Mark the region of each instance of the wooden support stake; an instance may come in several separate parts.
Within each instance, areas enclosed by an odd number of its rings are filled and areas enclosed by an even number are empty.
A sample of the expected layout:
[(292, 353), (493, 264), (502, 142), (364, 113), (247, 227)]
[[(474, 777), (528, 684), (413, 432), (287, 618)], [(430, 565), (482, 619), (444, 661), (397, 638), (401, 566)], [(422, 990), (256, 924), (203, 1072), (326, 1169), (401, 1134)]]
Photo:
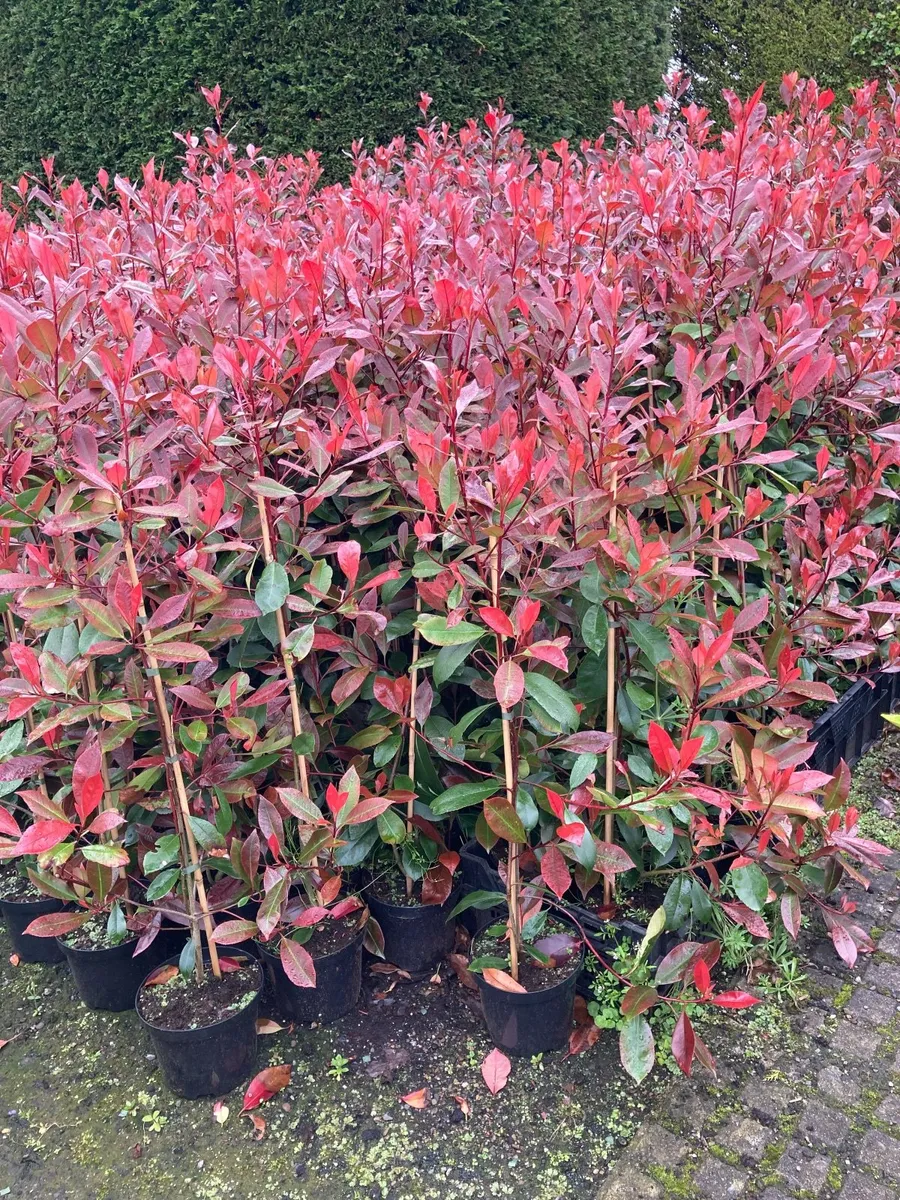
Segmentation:
[[(151, 635), (146, 626), (146, 609), (142, 598), (139, 609), (146, 674), (150, 677), (165, 755), (168, 774), (173, 783), (178, 804), (172, 804), (173, 814), (182, 844), (186, 846), (192, 869), (192, 878), (187, 884), (185, 892), (192, 939), (195, 950), (195, 971), (200, 982), (204, 976), (202, 946), (194, 904), (195, 893), (199, 902), (208, 944), (211, 967), (215, 978), (222, 978), (217, 947), (213, 939), (214, 926), (209, 908), (199, 855), (190, 820), (190, 807), (173, 729), (157, 660), (153, 652)], [(119, 511), (118, 518), (121, 526), (127, 566), (132, 587), (140, 586), (129, 529), (124, 512)]]
[[(616, 676), (617, 654), (616, 633), (617, 629), (615, 621), (610, 619), (607, 640), (607, 681), (606, 730), (612, 739), (606, 753), (605, 770), (605, 789), (610, 796), (614, 795), (615, 783), (616, 733)], [(613, 473), (612, 492), (613, 502), (610, 512), (610, 536), (614, 535), (617, 525), (617, 473)], [(606, 812), (604, 819), (604, 840), (610, 843), (614, 841), (614, 813)], [(607, 907), (613, 903), (614, 896), (612, 878), (604, 876), (604, 903)]]
[[(520, 916), (519, 905), (520, 881), (520, 844), (512, 841), (508, 843), (508, 869), (507, 890), (509, 914), (508, 923), (510, 946), (510, 974), (517, 982), (519, 969)], [(503, 740), (506, 798), (509, 804), (515, 807), (515, 788), (511, 733), (512, 712), (501, 712)], [(489, 541), (492, 603), (495, 608), (499, 606), (500, 548), (498, 539), (491, 537)], [(504, 656), (504, 636), (497, 633), (498, 667)]]
[[(275, 613), (276, 624), (282, 661), (287, 679), (294, 739), (303, 733), (301, 720), (296, 680), (291, 653), (287, 641), (287, 632), (282, 609), (279, 607)], [(267, 566), (275, 561), (273, 552), (265, 497), (259, 495), (257, 499), (262, 534), (264, 558)], [(292, 748), (295, 783), (306, 799), (310, 799), (307, 762), (306, 757)]]
[[(413, 785), (410, 792), (414, 792), (416, 769), (416, 696), (420, 642), (420, 630), (416, 627), (414, 631), (411, 666), (411, 688), (409, 712), (409, 722), (408, 775)], [(415, 797), (411, 794), (407, 804), (406, 830), (408, 836), (412, 834)], [(413, 880), (407, 875), (406, 880), (406, 891), (408, 896), (412, 894)], [(416, 594), (416, 614), (421, 613), (421, 598)]]

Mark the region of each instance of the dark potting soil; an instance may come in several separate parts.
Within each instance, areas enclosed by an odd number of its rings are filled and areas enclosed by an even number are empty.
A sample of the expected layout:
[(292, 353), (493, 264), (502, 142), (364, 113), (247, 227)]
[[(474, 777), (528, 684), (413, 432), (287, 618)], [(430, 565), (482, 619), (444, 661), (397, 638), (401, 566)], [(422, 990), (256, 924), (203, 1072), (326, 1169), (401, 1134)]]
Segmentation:
[(138, 1011), (147, 1022), (158, 1028), (172, 1030), (190, 1030), (208, 1027), (244, 1009), (253, 999), (260, 987), (258, 966), (252, 962), (236, 971), (224, 972), (219, 980), (208, 969), (203, 984), (198, 984), (193, 974), (187, 976), (177, 973), (170, 981), (149, 987), (143, 986), (138, 994)]
[[(518, 982), (529, 992), (542, 991), (562, 982), (580, 969), (581, 958), (578, 948), (569, 960), (558, 966), (544, 966), (529, 958), (524, 948), (519, 960)], [(475, 938), (472, 948), (472, 957), (490, 956), (504, 959), (509, 970), (508, 944), (503, 936), (493, 936), (486, 930)], [(560, 924), (548, 922), (542, 937), (557, 933), (572, 934), (571, 930)]]
[[(357, 935), (361, 925), (366, 919), (364, 910), (360, 909), (339, 920), (327, 919), (312, 928), (312, 932), (307, 941), (302, 943), (309, 954), (315, 959), (322, 958), (339, 950), (350, 943)], [(268, 943), (261, 943), (270, 954), (277, 954), (279, 943), (278, 939)]]
[(82, 926), (68, 934), (62, 939), (69, 948), (80, 950), (98, 950), (111, 949), (121, 945), (127, 941), (137, 942), (137, 936), (129, 931), (123, 936), (111, 938), (107, 932), (107, 913), (96, 914)]
[(417, 907), (423, 907), (421, 895), (422, 891), (421, 881), (415, 881), (411, 892), (408, 896), (406, 889), (406, 876), (393, 872), (389, 872), (377, 876), (371, 880), (370, 889), (372, 894), (385, 903), (398, 906)]
[(39, 901), (50, 899), (49, 897), (36, 888), (28, 878), (14, 872), (0, 876), (0, 900), (20, 902)]

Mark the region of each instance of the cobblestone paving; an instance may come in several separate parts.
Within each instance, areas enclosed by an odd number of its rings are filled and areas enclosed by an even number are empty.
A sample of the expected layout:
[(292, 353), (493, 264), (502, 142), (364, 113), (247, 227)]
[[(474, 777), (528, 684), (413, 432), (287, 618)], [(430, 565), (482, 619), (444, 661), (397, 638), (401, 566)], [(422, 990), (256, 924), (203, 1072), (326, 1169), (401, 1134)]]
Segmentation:
[(877, 954), (861, 957), (852, 971), (845, 968), (824, 938), (808, 948), (809, 1001), (792, 1018), (791, 1051), (746, 1066), (735, 1051), (741, 1027), (734, 1021), (724, 1043), (718, 1041), (719, 1072), (717, 1081), (702, 1069), (694, 1079), (674, 1083), (605, 1181), (596, 1200), (889, 1200), (900, 1199), (900, 879), (900, 855), (895, 855), (867, 894), (856, 888), (849, 893), (857, 903), (856, 919), (871, 932), (878, 945)]

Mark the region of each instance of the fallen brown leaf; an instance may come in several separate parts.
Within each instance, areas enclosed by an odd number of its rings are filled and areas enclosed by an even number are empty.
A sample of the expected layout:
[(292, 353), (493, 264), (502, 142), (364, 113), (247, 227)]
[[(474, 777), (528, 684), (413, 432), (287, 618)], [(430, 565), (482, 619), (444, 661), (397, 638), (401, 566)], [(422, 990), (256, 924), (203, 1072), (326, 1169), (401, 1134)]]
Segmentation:
[(506, 972), (496, 968), (488, 967), (483, 970), (482, 974), (485, 981), (500, 990), (511, 993), (526, 993), (527, 989)]
[(257, 1035), (269, 1035), (285, 1030), (284, 1026), (270, 1019), (264, 1018), (258, 1018), (256, 1023)]
[(411, 1107), (417, 1109), (423, 1109), (427, 1107), (429, 1102), (429, 1091), (426, 1087), (417, 1091), (413, 1092), (401, 1097), (402, 1101)]
[(452, 953), (448, 955), (446, 960), (456, 975), (459, 982), (465, 987), (473, 991), (478, 991), (477, 983), (473, 975), (468, 969), (468, 961), (463, 954), (456, 953)]
[(255, 1113), (248, 1113), (246, 1114), (252, 1122), (254, 1127), (254, 1131), (252, 1135), (253, 1140), (262, 1141), (266, 1131), (266, 1121), (259, 1115)]
[(455, 1096), (454, 1098), (467, 1121), (471, 1113), (471, 1106), (469, 1102), (465, 1097), (459, 1096)]
[(19, 955), (15, 953), (9, 956), (9, 961), (11, 965), (15, 968), (19, 966), (21, 961)]

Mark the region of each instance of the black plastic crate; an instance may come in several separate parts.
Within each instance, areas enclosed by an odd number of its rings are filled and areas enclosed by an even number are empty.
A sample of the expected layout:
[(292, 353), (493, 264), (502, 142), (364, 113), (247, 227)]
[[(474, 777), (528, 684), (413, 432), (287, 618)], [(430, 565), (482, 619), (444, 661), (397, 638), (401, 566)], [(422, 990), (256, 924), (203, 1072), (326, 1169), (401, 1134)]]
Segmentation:
[(817, 744), (809, 763), (810, 768), (830, 773), (834, 772), (842, 758), (851, 769), (884, 732), (883, 714), (891, 711), (900, 699), (900, 673), (881, 672), (870, 680), (859, 680), (833, 705), (814, 722), (808, 738)]

